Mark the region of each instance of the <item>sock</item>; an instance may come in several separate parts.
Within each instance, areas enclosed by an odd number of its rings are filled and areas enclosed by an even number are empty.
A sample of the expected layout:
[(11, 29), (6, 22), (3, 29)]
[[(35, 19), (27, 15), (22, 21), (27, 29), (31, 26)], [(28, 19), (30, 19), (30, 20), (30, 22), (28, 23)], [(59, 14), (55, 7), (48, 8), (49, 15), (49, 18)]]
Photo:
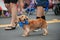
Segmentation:
[(36, 17), (36, 19), (39, 19), (41, 17)]
[(45, 20), (46, 20), (45, 16), (40, 17)]
[(46, 20), (45, 16), (41, 16), (43, 17), (36, 17), (36, 19), (42, 18), (42, 19)]

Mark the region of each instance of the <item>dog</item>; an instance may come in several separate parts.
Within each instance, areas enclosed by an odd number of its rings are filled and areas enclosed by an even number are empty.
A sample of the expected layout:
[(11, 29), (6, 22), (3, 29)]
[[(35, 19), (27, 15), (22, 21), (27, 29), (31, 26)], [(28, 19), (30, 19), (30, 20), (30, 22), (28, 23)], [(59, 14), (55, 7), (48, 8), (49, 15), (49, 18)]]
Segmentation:
[[(28, 34), (36, 29), (41, 28), (43, 31), (43, 35), (47, 35), (48, 33), (47, 26), (47, 22), (43, 19), (41, 18), (37, 19), (33, 19), (33, 20), (28, 18), (26, 15), (21, 15), (19, 18), (19, 22), (22, 22), (24, 24), (22, 28), (23, 28), (24, 32), (22, 36), (26, 36), (25, 37), (30, 35)], [(25, 24), (25, 22), (27, 19), (27, 24)]]

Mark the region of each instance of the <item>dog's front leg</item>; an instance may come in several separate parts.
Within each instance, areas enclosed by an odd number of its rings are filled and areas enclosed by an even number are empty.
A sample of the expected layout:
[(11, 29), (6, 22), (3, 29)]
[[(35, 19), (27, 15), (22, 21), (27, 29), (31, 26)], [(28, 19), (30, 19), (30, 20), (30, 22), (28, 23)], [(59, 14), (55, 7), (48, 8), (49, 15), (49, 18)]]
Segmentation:
[(25, 27), (24, 34), (22, 36), (26, 37), (30, 35), (29, 34), (30, 31), (28, 27)]
[(26, 35), (26, 31), (25, 29), (22, 36), (25, 36)]

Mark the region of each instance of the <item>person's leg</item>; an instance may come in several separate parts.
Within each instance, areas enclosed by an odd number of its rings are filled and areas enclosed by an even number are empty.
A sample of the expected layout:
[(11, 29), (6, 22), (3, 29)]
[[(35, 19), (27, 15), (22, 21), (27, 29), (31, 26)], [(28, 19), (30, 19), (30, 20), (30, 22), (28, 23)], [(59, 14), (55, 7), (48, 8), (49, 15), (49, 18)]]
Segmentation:
[(12, 3), (10, 3), (11, 11), (12, 18), (11, 19), (11, 26), (14, 27), (15, 27), (15, 22), (17, 22), (17, 9), (16, 4)]
[(10, 8), (10, 3), (9, 5), (10, 1), (11, 0), (6, 1), (8, 0), (4, 0), (5, 7), (7, 8), (9, 13), (11, 13)]
[[(44, 10), (42, 6), (37, 6), (36, 15), (36, 19), (42, 18), (42, 19), (46, 20), (45, 17)], [(35, 31), (39, 31), (41, 29), (35, 29), (37, 30), (33, 30)]]
[(19, 0), (20, 11), (23, 11), (24, 7), (24, 0)]
[[(42, 2), (39, 3), (40, 0), (38, 0), (37, 3), (36, 15), (36, 19), (42, 18), (42, 19), (46, 20), (44, 12), (44, 9), (42, 5)], [(41, 29), (36, 29), (38, 30), (33, 30), (35, 31), (39, 31)]]
[(11, 25), (6, 28), (6, 30), (12, 30), (16, 28), (16, 26), (15, 22), (17, 22), (17, 5), (16, 7), (17, 0), (10, 0), (10, 4), (11, 12), (12, 17), (11, 18)]
[(41, 18), (45, 20), (44, 8), (42, 7), (46, 4), (42, 4), (46, 2), (45, 1), (37, 0), (36, 0), (37, 4), (36, 3), (37, 7), (36, 15), (37, 17), (35, 18), (39, 19), (37, 18)]
[(44, 8), (41, 6), (37, 6), (36, 17), (37, 15), (36, 19), (41, 18), (45, 20)]
[(11, 13), (10, 4), (5, 3), (5, 7), (7, 8), (9, 13)]

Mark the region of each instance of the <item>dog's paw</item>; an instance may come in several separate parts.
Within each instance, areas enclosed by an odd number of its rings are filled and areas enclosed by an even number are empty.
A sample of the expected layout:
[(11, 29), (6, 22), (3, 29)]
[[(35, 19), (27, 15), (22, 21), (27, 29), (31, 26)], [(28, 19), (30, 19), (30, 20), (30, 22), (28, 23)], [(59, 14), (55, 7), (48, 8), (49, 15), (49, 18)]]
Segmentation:
[(25, 37), (25, 35), (21, 35), (24, 37)]
[(49, 33), (44, 33), (43, 36), (47, 36), (48, 34)]
[(28, 37), (28, 35), (21, 35), (24, 37)]

